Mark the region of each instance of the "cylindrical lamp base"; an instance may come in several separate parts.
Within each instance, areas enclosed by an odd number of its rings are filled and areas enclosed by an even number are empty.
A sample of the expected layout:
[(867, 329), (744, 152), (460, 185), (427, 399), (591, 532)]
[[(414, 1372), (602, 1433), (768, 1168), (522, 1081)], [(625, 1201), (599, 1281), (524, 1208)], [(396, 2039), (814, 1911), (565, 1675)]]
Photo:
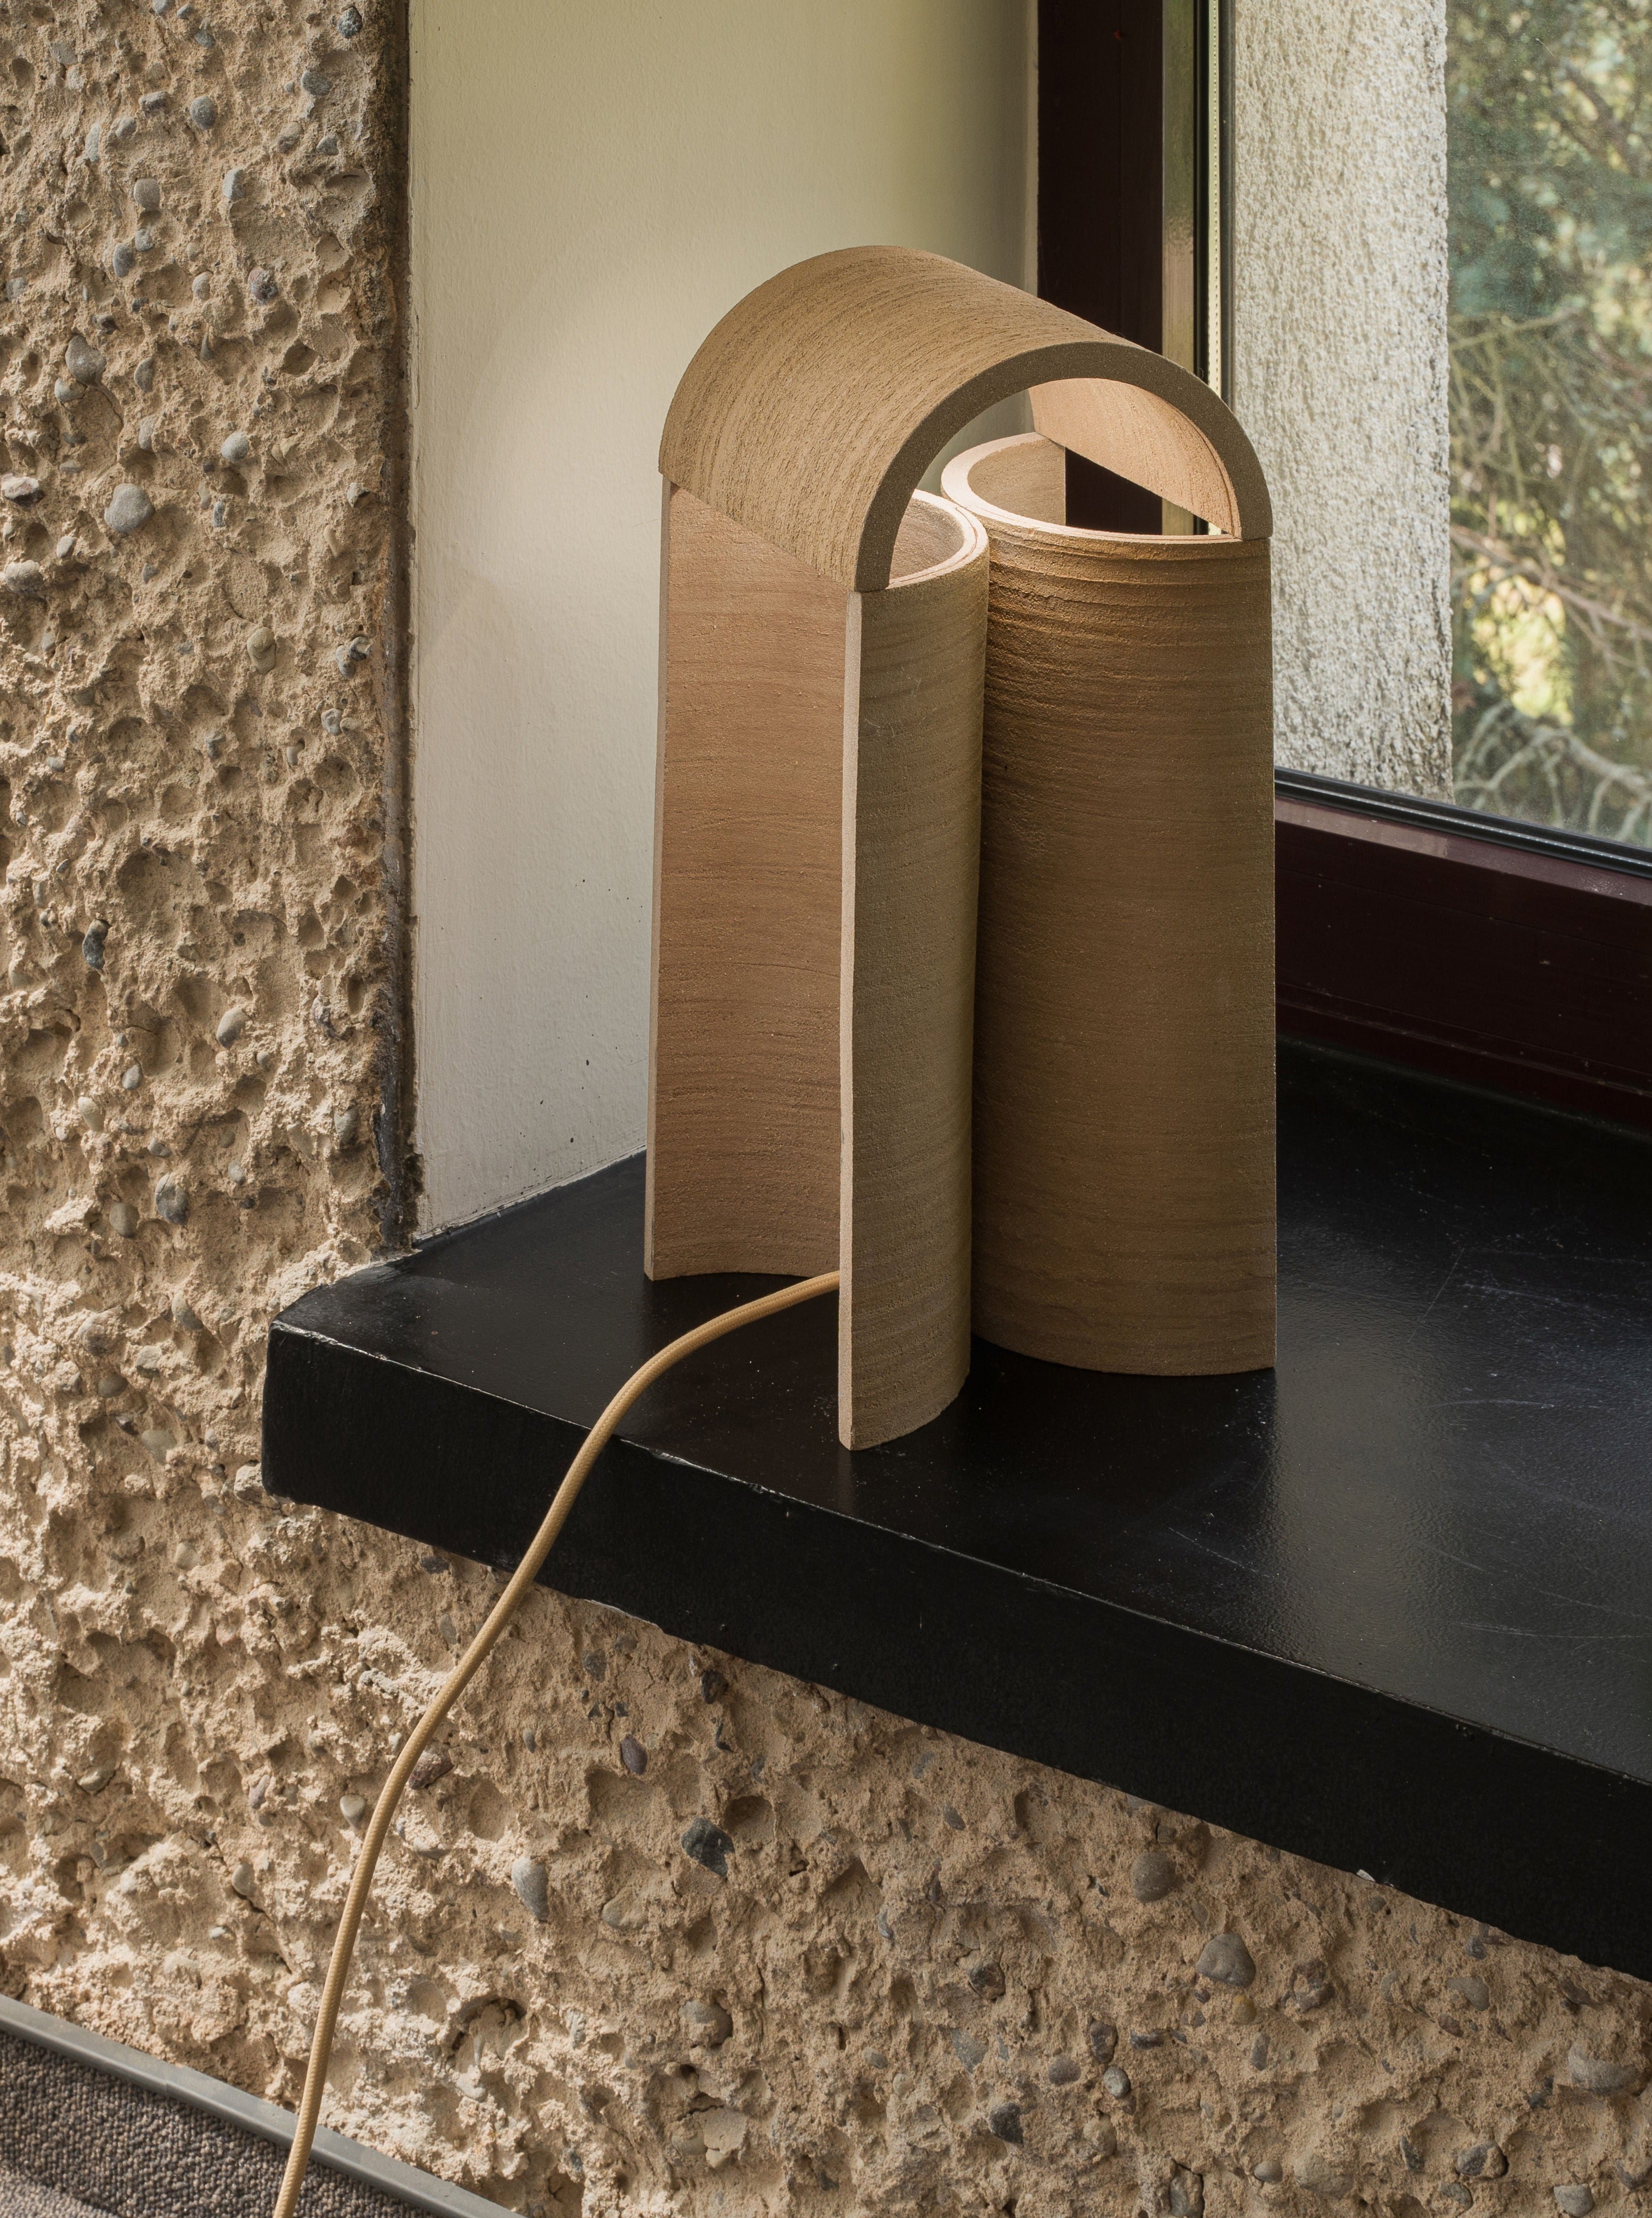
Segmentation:
[(981, 518), (990, 541), (974, 1106), (974, 1325), (982, 1337), (1030, 1355), (1094, 1370), (1172, 1374), (1227, 1372), (1270, 1366), (1275, 1353), (1275, 1237), (1271, 637), (1268, 542), (1211, 535), (1161, 538), (1081, 530), (1064, 525), (1062, 450), (1036, 436), (982, 446), (951, 462), (943, 480), (947, 496)]

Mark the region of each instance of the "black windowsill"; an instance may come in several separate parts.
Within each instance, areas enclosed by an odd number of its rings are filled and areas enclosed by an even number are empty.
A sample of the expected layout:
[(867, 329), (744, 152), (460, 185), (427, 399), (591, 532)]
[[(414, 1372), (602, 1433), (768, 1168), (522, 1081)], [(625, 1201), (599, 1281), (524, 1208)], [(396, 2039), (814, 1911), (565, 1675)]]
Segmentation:
[[(1652, 1142), (1634, 1133), (1282, 1041), (1280, 1355), (1277, 1372), (1208, 1380), (1104, 1377), (1043, 1365), (979, 1343), (964, 1395), (919, 1434), (852, 1457), (834, 1439), (835, 1304), (821, 1301), (718, 1343), (652, 1391), (598, 1467), (548, 1567), (551, 1584), (931, 1725), (1122, 1787), (1643, 1977), (1652, 1977)], [(518, 1557), (585, 1426), (647, 1351), (769, 1281), (721, 1277), (650, 1286), (640, 1272), (641, 1162), (638, 1157), (304, 1297), (271, 1329), (263, 1470), (269, 1488), (499, 1566)]]

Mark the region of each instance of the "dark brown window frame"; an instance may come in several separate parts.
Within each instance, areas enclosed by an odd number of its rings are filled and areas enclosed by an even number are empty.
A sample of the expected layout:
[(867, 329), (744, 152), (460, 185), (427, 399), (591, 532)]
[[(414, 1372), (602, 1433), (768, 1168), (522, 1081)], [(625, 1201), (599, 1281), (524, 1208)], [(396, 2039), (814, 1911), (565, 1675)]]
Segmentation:
[[(1652, 852), (1284, 769), (1276, 775), (1278, 1030), (1470, 1083), (1652, 1129)], [(1039, 0), (1038, 220), (1039, 292), (1122, 336), (1156, 348), (1162, 163), (1162, 0)], [(1157, 530), (1156, 500), (1070, 457), (1069, 513), (1074, 522), (1112, 529)], [(1229, 8), (1223, 0), (1218, 46), (1223, 99), (1222, 235), (1231, 240)], [(1222, 270), (1224, 388), (1232, 332), (1230, 272)]]

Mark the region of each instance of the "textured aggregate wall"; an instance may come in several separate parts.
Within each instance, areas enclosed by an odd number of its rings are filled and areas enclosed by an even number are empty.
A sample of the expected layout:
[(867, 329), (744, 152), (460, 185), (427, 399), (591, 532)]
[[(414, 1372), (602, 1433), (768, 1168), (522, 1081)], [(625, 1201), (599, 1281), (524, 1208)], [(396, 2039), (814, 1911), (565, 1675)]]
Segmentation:
[[(38, 2005), (290, 2102), (355, 1837), (389, 1753), (492, 1591), (487, 1574), (265, 1498), (252, 1465), (261, 1338), (274, 1305), (366, 1255), (395, 1205), (368, 1141), (387, 1094), (394, 1171), (397, 545), (396, 21), (369, 6), (325, 16), (261, 0), (218, 10), (9, 3), (0, 19), (5, 473), (0, 629), (7, 988), (0, 1002), (0, 1982)], [(1616, 2208), (1649, 2176), (1652, 1994), (1379, 1889), (541, 1594), (409, 1800), (366, 1932), (329, 2100), (335, 2125), (543, 2218), (789, 2214), (1381, 2211)]]
[(393, 573), (386, 443), (400, 358), (384, 213), (372, 165), (384, 159), (374, 44), (266, 0), (213, 16), (108, 0), (74, 8), (10, 5), (0, 18), (5, 309), (0, 367), (5, 457), (0, 504), (0, 771), (3, 784), (0, 1279), (14, 1465), (78, 1496), (90, 1470), (102, 1486), (145, 1493), (224, 1472), (256, 1451), (255, 1385), (266, 1315), (300, 1287), (368, 1255), (386, 1200), (371, 1142), (396, 1059), (387, 865), (384, 614)]
[(1445, 0), (1238, 0), (1235, 8), (1235, 406), (1268, 474), (1275, 509), (1276, 757), (1295, 767), (1423, 795), (1451, 798), (1445, 41)]

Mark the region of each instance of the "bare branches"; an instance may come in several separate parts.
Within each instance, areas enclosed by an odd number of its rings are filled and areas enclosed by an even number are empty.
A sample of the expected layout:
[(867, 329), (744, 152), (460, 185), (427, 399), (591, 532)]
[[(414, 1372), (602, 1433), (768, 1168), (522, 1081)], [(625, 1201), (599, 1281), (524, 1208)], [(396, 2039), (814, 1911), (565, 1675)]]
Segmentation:
[(1451, 391), (1456, 781), (1459, 797), (1472, 806), (1534, 815), (1652, 844), (1652, 536), (1646, 521), (1652, 482), (1652, 6), (1648, 0), (1531, 0), (1514, 12), (1501, 0), (1450, 0), (1451, 270)]

